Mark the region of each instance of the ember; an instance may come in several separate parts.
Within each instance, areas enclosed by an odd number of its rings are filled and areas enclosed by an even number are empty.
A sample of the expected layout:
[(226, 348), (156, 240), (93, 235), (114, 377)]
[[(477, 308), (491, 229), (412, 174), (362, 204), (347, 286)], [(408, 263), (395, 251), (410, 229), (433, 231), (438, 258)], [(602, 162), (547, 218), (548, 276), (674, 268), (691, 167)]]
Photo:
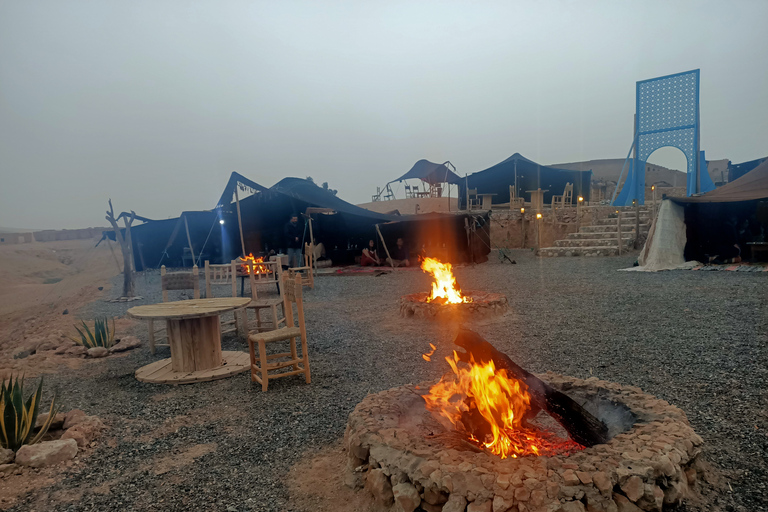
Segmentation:
[[(251, 262), (251, 266), (254, 263), (260, 263), (264, 261), (264, 258), (262, 257), (255, 258), (251, 252), (249, 255), (239, 259), (245, 263), (241, 263), (241, 271), (244, 275), (249, 273), (249, 265), (247, 262)], [(266, 267), (259, 265), (253, 265), (254, 272), (257, 274), (269, 272)]]
[[(505, 369), (496, 370), (493, 360), (479, 365), (471, 356), (468, 364), (459, 366), (459, 355), (454, 350), (453, 357), (445, 358), (454, 373), (443, 376), (438, 383), (430, 387), (429, 394), (423, 395), (428, 410), (434, 415), (447, 419), (457, 431), (467, 436), (469, 440), (502, 458), (532, 455), (548, 455), (570, 453), (584, 448), (571, 440), (561, 438), (551, 433), (524, 425), (523, 417), (530, 408), (531, 398), (524, 383), (508, 375)], [(432, 350), (425, 360), (434, 352), (434, 345)]]
[(452, 265), (449, 263), (443, 263), (436, 259), (427, 257), (423, 259), (421, 266), (422, 270), (432, 275), (435, 281), (432, 285), (432, 291), (430, 295), (427, 299), (427, 302), (433, 302), (455, 304), (472, 302), (471, 298), (463, 296), (454, 276), (452, 272)]

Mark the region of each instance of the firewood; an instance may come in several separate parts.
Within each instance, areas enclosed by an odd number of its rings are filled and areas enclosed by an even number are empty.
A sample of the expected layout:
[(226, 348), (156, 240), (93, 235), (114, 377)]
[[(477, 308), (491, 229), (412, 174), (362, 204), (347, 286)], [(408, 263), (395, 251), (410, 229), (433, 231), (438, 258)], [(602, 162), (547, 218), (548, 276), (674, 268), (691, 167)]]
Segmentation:
[(533, 409), (542, 409), (560, 423), (573, 440), (584, 446), (589, 447), (609, 441), (608, 429), (605, 424), (565, 394), (555, 389), (518, 365), (505, 354), (499, 351), (477, 333), (461, 327), (454, 343), (467, 351), (463, 353), (457, 353), (462, 361), (468, 362), (471, 355), (477, 363), (486, 363), (492, 360), (497, 370), (506, 370), (509, 376), (520, 380), (527, 386), (527, 390), (531, 397), (531, 405)]

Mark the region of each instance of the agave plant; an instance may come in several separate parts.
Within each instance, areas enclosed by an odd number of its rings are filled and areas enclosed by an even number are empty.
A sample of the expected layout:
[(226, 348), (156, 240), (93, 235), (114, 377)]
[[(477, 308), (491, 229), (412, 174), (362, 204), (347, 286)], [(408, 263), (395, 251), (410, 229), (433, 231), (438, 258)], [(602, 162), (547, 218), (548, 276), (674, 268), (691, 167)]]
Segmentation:
[(43, 378), (41, 377), (37, 390), (24, 402), (23, 379), (15, 378), (11, 376), (6, 384), (4, 380), (0, 389), (0, 446), (15, 452), (24, 444), (35, 444), (43, 437), (48, 430), (59, 408), (55, 403), (55, 396), (51, 403), (47, 419), (37, 434), (33, 436), (42, 394)]
[(82, 325), (82, 331), (77, 325), (75, 328), (81, 338), (71, 337), (72, 340), (86, 348), (102, 347), (109, 348), (113, 345), (115, 330), (114, 317), (112, 321), (111, 329), (107, 317), (102, 317), (94, 320), (94, 328), (92, 332), (85, 321), (81, 321)]

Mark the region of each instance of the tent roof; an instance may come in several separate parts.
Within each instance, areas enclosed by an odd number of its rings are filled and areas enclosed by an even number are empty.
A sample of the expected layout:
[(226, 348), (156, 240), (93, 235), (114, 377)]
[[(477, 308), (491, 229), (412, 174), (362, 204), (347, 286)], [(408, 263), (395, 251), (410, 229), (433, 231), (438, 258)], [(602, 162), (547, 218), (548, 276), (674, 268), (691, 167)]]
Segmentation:
[(452, 184), (459, 183), (461, 178), (447, 167), (447, 163), (439, 164), (431, 162), (425, 159), (421, 159), (415, 163), (409, 171), (397, 179), (390, 182), (401, 181), (408, 179), (420, 179), (430, 184), (443, 183), (447, 182)]
[(761, 164), (743, 176), (725, 185), (710, 192), (700, 196), (680, 198), (669, 198), (678, 203), (710, 203), (747, 201), (768, 198), (768, 159)]
[(518, 162), (524, 164), (524, 166), (534, 166), (543, 169), (572, 173), (576, 172), (585, 173), (591, 173), (591, 170), (575, 170), (558, 168), (539, 164), (527, 158), (516, 152), (516, 153), (504, 160), (486, 169), (472, 173), (476, 174), (495, 169), (498, 167), (505, 167), (512, 163)]

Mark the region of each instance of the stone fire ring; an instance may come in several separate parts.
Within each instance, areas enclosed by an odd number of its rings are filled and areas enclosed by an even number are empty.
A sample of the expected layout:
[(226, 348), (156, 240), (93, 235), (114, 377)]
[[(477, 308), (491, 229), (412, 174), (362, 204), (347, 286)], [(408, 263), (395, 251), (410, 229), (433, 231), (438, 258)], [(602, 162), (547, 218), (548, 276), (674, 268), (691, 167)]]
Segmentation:
[(432, 303), (425, 301), (430, 294), (426, 292), (406, 295), (400, 298), (400, 315), (407, 318), (414, 317), (432, 319), (445, 319), (458, 320), (500, 315), (506, 313), (508, 309), (508, 302), (506, 296), (498, 293), (475, 291), (464, 292), (464, 295), (472, 298), (474, 302), (455, 304), (446, 304)]
[[(584, 380), (548, 373), (539, 377), (573, 397), (599, 397), (626, 405), (634, 416), (634, 426), (605, 443), (566, 456), (509, 458), (503, 459), (489, 453), (447, 447), (439, 438), (426, 438), (417, 418), (423, 417), (416, 407), (427, 414), (416, 386), (409, 385), (367, 396), (349, 416), (345, 437), (348, 460), (345, 482), (348, 486), (368, 489), (380, 506), (411, 512), (418, 508), (427, 512), (513, 512), (659, 511), (679, 502), (693, 491), (688, 488), (698, 479), (695, 464), (703, 441), (694, 431), (680, 409), (643, 392), (638, 388), (592, 378)], [(423, 392), (428, 384), (420, 386)]]

